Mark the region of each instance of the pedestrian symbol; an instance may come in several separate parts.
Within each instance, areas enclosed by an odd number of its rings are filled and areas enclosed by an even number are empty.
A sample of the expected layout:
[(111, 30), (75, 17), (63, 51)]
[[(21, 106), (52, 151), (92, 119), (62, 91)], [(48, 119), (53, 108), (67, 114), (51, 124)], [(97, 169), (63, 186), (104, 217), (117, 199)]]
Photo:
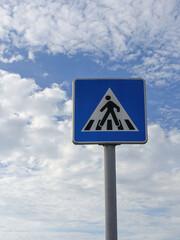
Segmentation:
[(82, 130), (83, 132), (86, 131), (139, 131), (132, 120), (127, 113), (123, 107), (110, 88), (109, 88), (96, 108), (93, 113), (90, 117), (85, 125)]
[(118, 113), (119, 111), (120, 113), (120, 107), (118, 107), (115, 103), (110, 100), (111, 98), (112, 97), (108, 95), (104, 98), (107, 98), (105, 99), (109, 101), (99, 110), (102, 112), (107, 108), (107, 110), (103, 118), (100, 122), (99, 125), (102, 126), (103, 126), (107, 119), (110, 114), (112, 115), (114, 121), (117, 126), (121, 124), (119, 122), (114, 111), (114, 108), (116, 108)]

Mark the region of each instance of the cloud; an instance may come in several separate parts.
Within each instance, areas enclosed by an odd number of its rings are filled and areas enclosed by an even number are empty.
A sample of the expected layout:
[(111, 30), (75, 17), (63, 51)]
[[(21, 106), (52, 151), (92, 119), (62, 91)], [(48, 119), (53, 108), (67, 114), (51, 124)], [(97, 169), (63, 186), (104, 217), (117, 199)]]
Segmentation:
[[(76, 146), (71, 143), (71, 110), (72, 102), (67, 96), (66, 91), (57, 84), (53, 84), (50, 88), (41, 89), (33, 79), (23, 78), (19, 75), (0, 70), (0, 176), (0, 189), (1, 193), (0, 200), (0, 230), (0, 236), (8, 240), (23, 239), (32, 239), (36, 238), (45, 240), (61, 238), (66, 239), (104, 239), (104, 188), (103, 165), (103, 146)], [(179, 131), (175, 129), (168, 131), (163, 130), (158, 124), (149, 125), (149, 142), (145, 145), (122, 145), (116, 147), (117, 169), (118, 221), (119, 227), (119, 236), (123, 236), (123, 239), (136, 239), (140, 240), (149, 239), (153, 240), (174, 239), (178, 239), (180, 234), (179, 229), (179, 197), (180, 193), (178, 185), (180, 176), (179, 162), (178, 162), (180, 151)]]
[(166, 119), (166, 123), (164, 123), (164, 127), (167, 123), (167, 122), (171, 122), (172, 125), (177, 127), (178, 129), (178, 124), (180, 116), (180, 109), (178, 108), (173, 108), (166, 105), (164, 107), (160, 107), (159, 110), (159, 118), (158, 120), (163, 122), (164, 117)]
[(35, 56), (33, 52), (31, 51), (29, 51), (28, 54), (28, 58), (34, 62), (35, 60)]
[[(47, 1), (41, 0), (37, 2), (27, 1), (10, 1), (5, 4), (1, 4), (0, 9), (1, 16), (0, 31), (1, 40), (7, 47), (12, 45), (19, 49), (24, 48), (31, 52), (41, 51), (45, 50), (50, 53), (60, 53), (72, 55), (80, 52), (85, 53), (102, 60), (105, 55), (108, 59), (109, 68), (114, 66), (131, 70), (132, 74), (144, 77), (153, 83), (158, 79), (157, 85), (165, 85), (172, 80), (176, 81), (178, 77), (177, 72), (178, 71), (180, 47), (179, 49), (179, 16), (178, 12), (179, 6), (179, 2), (175, 0), (171, 1), (165, 0), (158, 1), (154, 0), (146, 1), (137, 0), (123, 1), (118, 2), (113, 0), (89, 1), (81, 1), (81, 3), (74, 1)], [(28, 55), (31, 59), (35, 57)]]
[[(8, 145), (12, 140), (15, 145), (21, 141), (26, 131), (31, 131), (31, 128), (41, 129), (47, 126), (47, 132), (49, 126), (55, 122), (57, 117), (63, 117), (64, 114), (69, 115), (71, 114), (68, 104), (70, 100), (66, 101), (67, 99), (66, 93), (60, 89), (60, 88), (57, 84), (53, 84), (51, 88), (46, 88), (41, 91), (38, 85), (37, 86), (33, 79), (28, 79), (22, 78), (16, 74), (8, 74), (4, 71), (0, 71), (1, 81), (1, 106), (0, 110), (1, 114), (1, 123), (2, 129), (1, 133), (3, 137), (4, 141), (2, 141), (2, 151), (6, 151), (3, 144), (6, 142), (7, 149), (12, 148)], [(64, 103), (61, 108), (58, 106)], [(18, 134), (19, 138), (16, 138)]]
[(43, 75), (43, 77), (47, 77), (49, 75), (46, 71)]
[(19, 54), (12, 55), (10, 51), (6, 46), (7, 45), (4, 44), (0, 45), (0, 61), (2, 61), (4, 63), (11, 63), (21, 61), (23, 60), (23, 56)]
[[(125, 232), (124, 239), (134, 239), (178, 239), (179, 231), (174, 234), (174, 224), (176, 225), (178, 221), (179, 211), (179, 195), (178, 184), (180, 175), (178, 162), (179, 134), (177, 130), (175, 139), (173, 140), (172, 135), (176, 132), (170, 132), (167, 134), (159, 125), (149, 126), (149, 140), (147, 144), (143, 146), (133, 146), (129, 147), (125, 145), (119, 147), (117, 157), (118, 198), (119, 214), (119, 226), (122, 231)], [(174, 209), (177, 209), (176, 214)], [(128, 231), (128, 226), (131, 226)]]

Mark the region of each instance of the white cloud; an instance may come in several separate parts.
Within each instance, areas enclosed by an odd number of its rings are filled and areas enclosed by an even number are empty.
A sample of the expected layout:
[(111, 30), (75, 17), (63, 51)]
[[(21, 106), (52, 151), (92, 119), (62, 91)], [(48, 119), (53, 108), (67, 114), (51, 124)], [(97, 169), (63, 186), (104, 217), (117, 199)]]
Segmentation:
[[(74, 146), (71, 141), (71, 102), (66, 93), (59, 85), (55, 84), (48, 88), (40, 89), (33, 79), (22, 78), (18, 75), (0, 70), (0, 176), (0, 209), (0, 236), (9, 240), (24, 239), (55, 240), (59, 238), (67, 239), (104, 239), (104, 196), (103, 163), (103, 146)], [(179, 200), (180, 192), (178, 187), (180, 178), (179, 159), (180, 150), (179, 131), (175, 129), (169, 132), (154, 124), (149, 127), (149, 142), (145, 145), (122, 145), (116, 147), (117, 155), (117, 179), (119, 236), (123, 236), (123, 239), (135, 239), (142, 240), (146, 239), (157, 240), (172, 239), (178, 240), (180, 234), (179, 230), (180, 218), (180, 205)]]
[(22, 55), (19, 54), (11, 55), (10, 50), (5, 46), (7, 45), (3, 44), (1, 45), (0, 46), (0, 61), (2, 61), (4, 63), (11, 63), (19, 61), (22, 61), (24, 59)]
[[(158, 112), (159, 110), (159, 115), (158, 120), (162, 122), (163, 125), (167, 127), (168, 126), (168, 122), (172, 123), (170, 124), (177, 127), (175, 128), (178, 128), (178, 124), (180, 116), (180, 109), (178, 108), (173, 107), (168, 105), (164, 105), (163, 107), (159, 107)], [(163, 124), (163, 120), (166, 119), (166, 120)]]
[(49, 75), (46, 71), (43, 75), (43, 77), (47, 77)]
[(28, 58), (34, 62), (35, 60), (35, 56), (33, 52), (31, 51), (29, 51), (28, 54)]
[[(139, 0), (121, 1), (107, 0), (95, 1), (83, 1), (79, 2), (73, 1), (48, 1), (40, 0), (35, 2), (29, 1), (8, 1), (8, 3), (0, 5), (1, 21), (0, 25), (1, 39), (6, 45), (12, 45), (18, 48), (26, 48), (29, 53), (29, 58), (34, 59), (32, 52), (40, 51), (45, 49), (49, 52), (55, 53), (74, 54), (78, 52), (89, 53), (100, 58), (105, 55), (112, 61), (117, 62), (116, 66), (124, 66), (133, 72), (133, 73), (146, 78), (153, 83), (158, 78), (167, 82), (171, 81), (172, 75), (176, 81), (179, 62), (179, 56), (180, 52), (179, 43), (179, 13), (178, 15), (179, 3), (177, 0), (162, 0), (158, 1), (154, 0), (144, 1)], [(171, 78), (168, 77), (171, 73)]]

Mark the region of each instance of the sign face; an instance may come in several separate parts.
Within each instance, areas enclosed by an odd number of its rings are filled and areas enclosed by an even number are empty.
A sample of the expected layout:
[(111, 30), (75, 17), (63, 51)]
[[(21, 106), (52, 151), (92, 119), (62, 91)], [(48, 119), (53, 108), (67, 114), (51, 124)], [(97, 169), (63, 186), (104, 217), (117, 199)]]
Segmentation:
[(145, 83), (144, 79), (77, 79), (73, 81), (73, 142), (76, 144), (111, 144), (134, 143), (147, 143), (147, 131), (146, 108)]

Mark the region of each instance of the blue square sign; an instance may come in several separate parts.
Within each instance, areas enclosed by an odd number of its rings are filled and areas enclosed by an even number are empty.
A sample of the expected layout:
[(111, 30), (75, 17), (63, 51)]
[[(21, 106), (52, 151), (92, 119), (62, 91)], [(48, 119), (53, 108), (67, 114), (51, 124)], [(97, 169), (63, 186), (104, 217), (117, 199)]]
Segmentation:
[(77, 79), (73, 81), (73, 142), (76, 144), (106, 144), (139, 143), (147, 143), (147, 130), (146, 107), (145, 80), (141, 79)]

